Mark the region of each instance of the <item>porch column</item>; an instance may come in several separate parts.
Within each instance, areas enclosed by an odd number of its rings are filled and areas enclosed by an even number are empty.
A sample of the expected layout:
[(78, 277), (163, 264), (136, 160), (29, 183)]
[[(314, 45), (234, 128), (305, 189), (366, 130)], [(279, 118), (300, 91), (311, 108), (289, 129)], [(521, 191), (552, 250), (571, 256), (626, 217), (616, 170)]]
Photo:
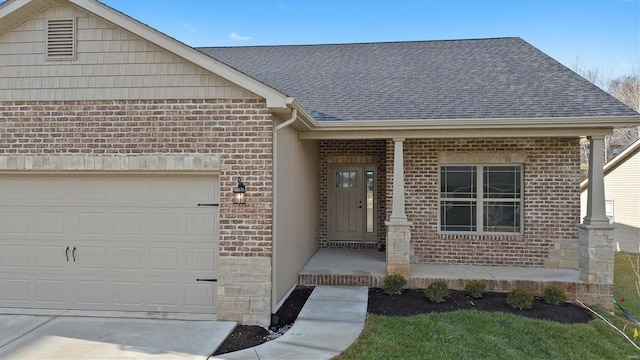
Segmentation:
[(604, 224), (609, 225), (609, 220), (606, 215), (605, 205), (604, 184), (604, 173), (603, 169), (604, 163), (603, 144), (604, 136), (592, 136), (588, 138), (590, 142), (588, 177), (588, 188), (587, 211), (583, 223), (587, 225), (591, 225)]
[(393, 139), (394, 143), (393, 191), (392, 192), (392, 212), (389, 221), (386, 222), (387, 228), (386, 263), (386, 270), (388, 274), (399, 274), (408, 279), (410, 270), (410, 242), (411, 238), (410, 227), (412, 223), (408, 221), (405, 212), (404, 164), (403, 155), (403, 145), (404, 139)]
[[(614, 245), (614, 229), (606, 215), (605, 205), (604, 176), (603, 168), (604, 162), (604, 156), (602, 148), (604, 136), (592, 136), (588, 138), (590, 142), (588, 181), (587, 213), (579, 227), (579, 269), (580, 279), (588, 283), (613, 285)], [(612, 294), (592, 294), (600, 299), (593, 299), (593, 303), (599, 303), (609, 310), (613, 310), (613, 299)]]

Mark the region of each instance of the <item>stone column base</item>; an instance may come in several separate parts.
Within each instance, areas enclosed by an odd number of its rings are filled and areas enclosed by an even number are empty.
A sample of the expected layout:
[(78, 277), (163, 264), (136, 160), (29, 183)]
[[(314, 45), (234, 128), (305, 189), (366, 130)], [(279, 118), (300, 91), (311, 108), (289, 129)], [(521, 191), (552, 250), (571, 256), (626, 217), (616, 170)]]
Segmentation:
[(227, 257), (219, 257), (218, 264), (218, 280), (216, 314), (218, 320), (235, 321), (245, 325), (256, 325), (264, 327), (268, 327), (270, 323), (271, 309), (271, 259), (267, 257)]
[(608, 224), (594, 225), (579, 224), (579, 247), (578, 251), (579, 261), (578, 265), (580, 280), (584, 281), (589, 284), (613, 284), (614, 256), (614, 227)]
[(390, 221), (385, 223), (387, 226), (386, 262), (386, 270), (387, 274), (399, 274), (406, 278), (409, 278), (410, 272), (410, 244), (411, 236), (410, 227), (413, 223), (406, 221), (401, 222), (395, 221)]

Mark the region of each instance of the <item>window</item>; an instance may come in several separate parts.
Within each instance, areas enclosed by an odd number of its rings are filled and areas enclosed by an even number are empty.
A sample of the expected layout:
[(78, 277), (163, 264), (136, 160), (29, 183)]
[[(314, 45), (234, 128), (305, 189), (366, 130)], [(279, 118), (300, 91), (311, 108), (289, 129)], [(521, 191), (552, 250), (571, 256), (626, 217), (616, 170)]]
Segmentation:
[(46, 58), (52, 60), (70, 60), (75, 59), (75, 28), (76, 24), (75, 19), (51, 19), (47, 21), (46, 38)]
[(336, 188), (356, 188), (357, 174), (355, 171), (340, 171), (336, 173)]
[(522, 233), (522, 212), (523, 202), (522, 179), (522, 165), (454, 165), (440, 167), (440, 231), (445, 232), (505, 233)]

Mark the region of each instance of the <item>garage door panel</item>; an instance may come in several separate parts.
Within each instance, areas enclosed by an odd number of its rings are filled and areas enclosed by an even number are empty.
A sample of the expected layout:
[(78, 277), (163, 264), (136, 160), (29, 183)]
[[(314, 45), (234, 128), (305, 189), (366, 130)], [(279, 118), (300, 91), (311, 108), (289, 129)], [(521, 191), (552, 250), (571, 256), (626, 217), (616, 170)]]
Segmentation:
[(63, 175), (0, 175), (0, 285), (0, 306), (60, 309), (140, 311), (160, 311), (206, 313), (215, 313), (215, 283), (196, 282), (197, 278), (216, 278), (216, 261), (218, 254), (218, 209), (197, 207), (200, 202), (217, 202), (218, 186), (217, 178), (210, 176), (152, 176), (130, 175), (125, 176)]
[[(149, 282), (149, 306), (178, 306), (177, 300), (178, 296), (177, 292), (178, 288), (176, 282)], [(160, 311), (167, 311), (165, 310), (157, 310)]]
[(139, 307), (142, 303), (141, 298), (142, 300), (143, 282), (127, 281), (113, 281), (113, 304), (116, 306), (120, 306), (124, 307), (128, 306)]
[(89, 280), (79, 280), (77, 282), (76, 295), (77, 303), (80, 304), (102, 305), (106, 305), (106, 299), (105, 294), (106, 286), (105, 281)]
[(41, 271), (45, 270), (49, 271), (58, 270), (64, 270), (68, 264), (67, 255), (71, 260), (71, 256), (72, 249), (67, 246), (63, 243), (56, 245), (53, 244), (49, 245), (41, 245), (37, 246), (36, 267)]
[(18, 244), (8, 242), (2, 245), (2, 263), (3, 265), (2, 270), (7, 271), (12, 269), (28, 269), (30, 266), (30, 246)]
[(7, 234), (29, 234), (31, 226), (30, 225), (31, 213), (24, 211), (5, 211), (3, 214), (3, 232)]
[(147, 267), (143, 264), (148, 263), (143, 256), (144, 252), (142, 248), (138, 247), (137, 248), (129, 247), (115, 247), (114, 252), (113, 267), (116, 272), (120, 270), (121, 271), (140, 270)]
[(65, 235), (65, 213), (61, 211), (47, 210), (43, 210), (41, 211), (37, 211), (37, 235)]
[(144, 223), (145, 217), (142, 212), (129, 212), (125, 213), (114, 213), (114, 231), (116, 235), (144, 235), (142, 231), (144, 227)]
[(178, 270), (178, 251), (174, 248), (151, 248), (149, 251), (149, 269), (153, 272), (157, 270)]
[(211, 272), (216, 270), (215, 266), (216, 252), (214, 249), (206, 248), (199, 248), (195, 247), (186, 249), (186, 269), (192, 271), (196, 271)]
[(150, 201), (157, 204), (172, 203), (176, 204), (179, 198), (179, 185), (177, 181), (171, 180), (164, 180), (152, 183), (151, 188), (151, 196)]
[(212, 284), (202, 283), (192, 283), (186, 284), (185, 299), (186, 305), (195, 306), (211, 307), (215, 305), (215, 300), (213, 288)]
[(36, 304), (46, 306), (56, 305), (60, 307), (64, 306), (64, 300), (66, 291), (65, 286), (65, 281), (62, 279), (37, 279), (35, 292), (36, 300), (35, 298)]
[(73, 262), (77, 263), (77, 268), (85, 270), (99, 270), (103, 271), (107, 270), (106, 262), (108, 258), (112, 258), (111, 256), (107, 256), (108, 249), (103, 246), (88, 246), (83, 244), (71, 250)]
[(107, 211), (102, 212), (90, 211), (80, 211), (78, 214), (78, 235), (107, 235), (107, 223), (109, 220), (110, 215)]
[(60, 178), (52, 178), (47, 180), (41, 179), (35, 182), (35, 186), (31, 185), (31, 190), (33, 193), (33, 188), (37, 189), (36, 193), (37, 195), (36, 199), (40, 202), (47, 203), (53, 201), (58, 201), (63, 200), (69, 197), (73, 192), (73, 190), (65, 180)]
[(5, 300), (4, 301), (8, 304), (18, 307), (25, 306), (29, 304), (29, 280), (25, 279), (5, 278), (0, 283), (0, 298)]
[(174, 212), (172, 213), (150, 213), (150, 221), (149, 234), (154, 235), (166, 236), (173, 235), (178, 235), (180, 228), (180, 220), (178, 215)]

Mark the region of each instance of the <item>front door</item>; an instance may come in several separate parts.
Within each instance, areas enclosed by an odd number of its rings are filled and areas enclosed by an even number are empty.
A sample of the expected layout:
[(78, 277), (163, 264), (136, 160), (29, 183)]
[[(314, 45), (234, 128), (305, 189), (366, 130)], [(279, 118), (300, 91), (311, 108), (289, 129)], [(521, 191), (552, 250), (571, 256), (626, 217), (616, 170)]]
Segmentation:
[(354, 241), (363, 242), (367, 241), (376, 242), (375, 201), (375, 165), (337, 165), (329, 167), (328, 186), (328, 236), (330, 241)]

